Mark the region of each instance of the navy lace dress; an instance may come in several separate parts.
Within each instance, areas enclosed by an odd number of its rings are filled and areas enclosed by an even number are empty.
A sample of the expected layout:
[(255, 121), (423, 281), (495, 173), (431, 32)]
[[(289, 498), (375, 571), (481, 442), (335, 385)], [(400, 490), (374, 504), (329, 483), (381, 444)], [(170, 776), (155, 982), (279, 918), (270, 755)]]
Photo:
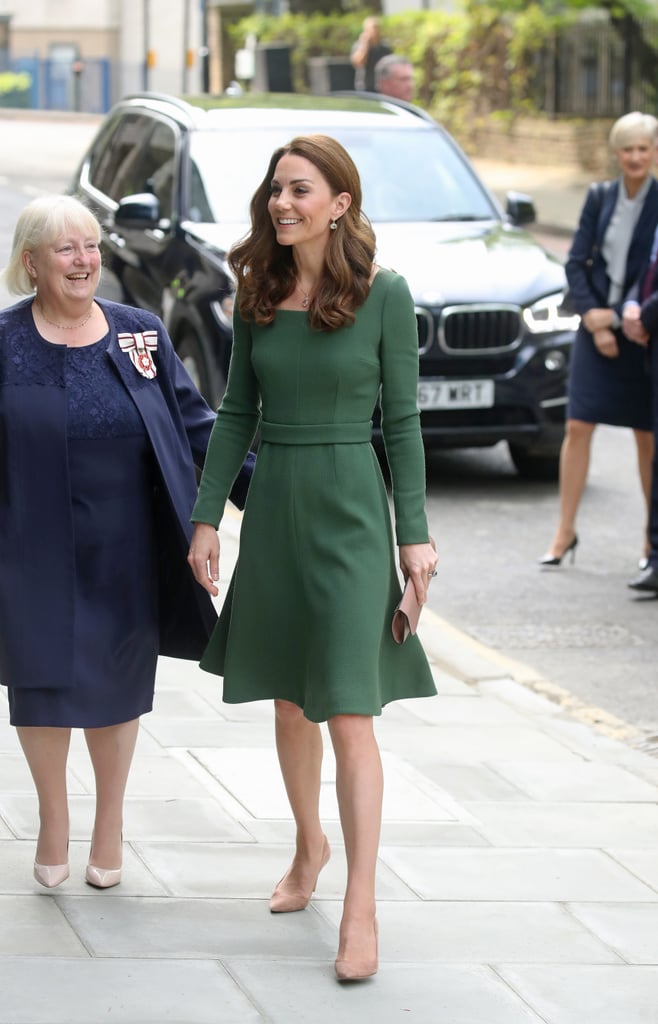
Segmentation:
[[(151, 447), (141, 418), (106, 354), (107, 337), (87, 347), (67, 349), (65, 378), (68, 410), (67, 430), (71, 508), (75, 539), (76, 579), (75, 591), (74, 668), (69, 689), (8, 688), (12, 725), (93, 728), (119, 724), (151, 711), (158, 649), (157, 568), (154, 540), (152, 497), (155, 468)], [(36, 334), (35, 343), (51, 346)]]

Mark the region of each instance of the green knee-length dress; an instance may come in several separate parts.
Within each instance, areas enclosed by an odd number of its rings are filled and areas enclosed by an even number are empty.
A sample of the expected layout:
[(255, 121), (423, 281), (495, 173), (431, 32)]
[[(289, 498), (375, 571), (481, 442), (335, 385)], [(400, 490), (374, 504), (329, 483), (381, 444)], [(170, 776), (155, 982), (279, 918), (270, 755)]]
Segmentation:
[(380, 268), (352, 326), (328, 333), (312, 330), (305, 311), (279, 310), (272, 325), (261, 327), (235, 316), (233, 349), (227, 387), (210, 442), (193, 521), (219, 525), (230, 488), (258, 427), (260, 445), (242, 523), (238, 562), (216, 627), (201, 662), (201, 668), (224, 677), (224, 700), (230, 704), (278, 697), (299, 705), (308, 719), (319, 722), (341, 713), (376, 715), (391, 700), (432, 695), (436, 692), (428, 662), (416, 636), (399, 646), (392, 639), (391, 618), (400, 595), (388, 500), (378, 461), (370, 441), (373, 411), (381, 388), (382, 427), (392, 478), (397, 544), (427, 542), (424, 457), (417, 406), (418, 348), (413, 302), (404, 278)]

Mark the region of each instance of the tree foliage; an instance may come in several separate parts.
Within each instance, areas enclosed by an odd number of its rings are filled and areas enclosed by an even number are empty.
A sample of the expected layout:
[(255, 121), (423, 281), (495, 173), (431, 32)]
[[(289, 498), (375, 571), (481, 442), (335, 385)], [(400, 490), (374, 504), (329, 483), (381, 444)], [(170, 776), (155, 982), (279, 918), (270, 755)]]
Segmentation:
[[(482, 121), (492, 117), (508, 121), (522, 115), (536, 115), (551, 108), (554, 95), (554, 41), (579, 19), (585, 0), (565, 0), (559, 4), (550, 0), (464, 0), (461, 10), (416, 10), (381, 17), (383, 34), (395, 52), (410, 58), (415, 70), (417, 102), (464, 140)], [(289, 14), (277, 17), (256, 14), (233, 25), (230, 36), (236, 49), (243, 46), (247, 34), (253, 34), (261, 44), (289, 43), (294, 85), (296, 92), (310, 92), (309, 59), (315, 57), (347, 58), (360, 30), (365, 8), (341, 14), (314, 13), (308, 16)], [(630, 8), (647, 13), (645, 0), (624, 0), (628, 7), (611, 0), (598, 6), (600, 20), (605, 22), (605, 13), (623, 40), (626, 53), (633, 53), (634, 66), (648, 83), (655, 84), (658, 59)]]

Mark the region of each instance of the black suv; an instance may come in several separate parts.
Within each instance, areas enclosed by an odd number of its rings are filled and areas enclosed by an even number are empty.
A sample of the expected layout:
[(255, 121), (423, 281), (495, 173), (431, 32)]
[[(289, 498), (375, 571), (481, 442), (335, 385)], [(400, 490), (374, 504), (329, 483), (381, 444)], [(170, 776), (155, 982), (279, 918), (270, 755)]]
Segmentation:
[(524, 476), (554, 477), (564, 425), (566, 372), (577, 320), (560, 307), (566, 285), (562, 264), (518, 226), (535, 218), (529, 197), (509, 194), (505, 214), (452, 138), (420, 109), (381, 97), (356, 95), (204, 97), (188, 102), (169, 96), (148, 94), (126, 97), (108, 113), (75, 175), (72, 189), (94, 209), (103, 225), (104, 295), (155, 311), (163, 319), (180, 355), (205, 396), (215, 405), (223, 392), (230, 353), (234, 283), (226, 263), (226, 251), (248, 228), (248, 204), (275, 148), (300, 133), (321, 132), (336, 137), (350, 151), (362, 178), (364, 208), (377, 232), (377, 261), (405, 275), (416, 303), (420, 359), (418, 398), (426, 446), (471, 447), (507, 441), (514, 464)]

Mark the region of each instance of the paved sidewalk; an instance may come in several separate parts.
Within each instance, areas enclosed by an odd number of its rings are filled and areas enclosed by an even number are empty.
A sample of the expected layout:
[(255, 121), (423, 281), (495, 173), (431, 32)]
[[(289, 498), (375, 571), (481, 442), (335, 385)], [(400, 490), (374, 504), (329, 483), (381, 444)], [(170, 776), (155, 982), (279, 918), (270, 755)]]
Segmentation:
[[(377, 723), (387, 778), (379, 870), (380, 972), (376, 978), (355, 986), (339, 986), (333, 972), (345, 871), (333, 786), (333, 765), (328, 744), (321, 807), (334, 853), (307, 912), (273, 917), (268, 910), (269, 893), (291, 857), (293, 829), (276, 762), (270, 705), (223, 706), (219, 681), (185, 662), (161, 661), (155, 713), (144, 717), (126, 805), (124, 882), (103, 893), (82, 882), (93, 813), (92, 776), (81, 736), (76, 734), (70, 761), (72, 878), (50, 894), (30, 876), (38, 821), (32, 785), (3, 701), (0, 707), (0, 761), (3, 783), (0, 799), (0, 1024), (218, 1024), (372, 1024), (585, 1024), (657, 1024), (658, 1009), (658, 760), (596, 733), (529, 688), (533, 673), (482, 648), (426, 609), (420, 625), (440, 693), (435, 699), (392, 704)], [(222, 528), (224, 581), (236, 552), (240, 517), (233, 513)]]

